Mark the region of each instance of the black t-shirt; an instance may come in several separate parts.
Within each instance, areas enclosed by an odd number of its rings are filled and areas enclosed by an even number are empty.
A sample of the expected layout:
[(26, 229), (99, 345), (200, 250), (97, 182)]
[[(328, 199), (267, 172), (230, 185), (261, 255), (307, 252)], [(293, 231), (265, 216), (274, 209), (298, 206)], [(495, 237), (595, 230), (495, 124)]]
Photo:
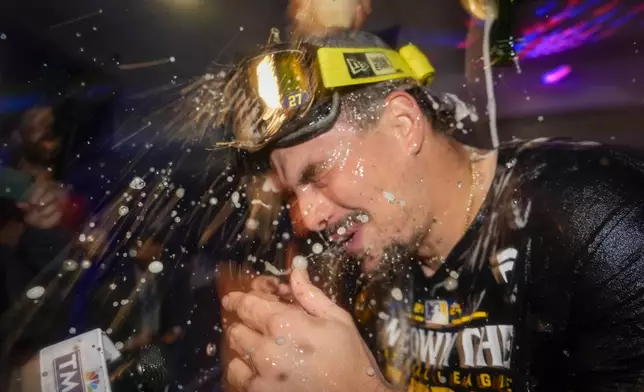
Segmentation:
[(468, 231), (435, 275), (428, 279), (415, 263), (390, 286), (377, 288), (380, 292), (360, 295), (356, 304), (356, 315), (387, 379), (412, 391), (599, 391), (644, 390), (644, 159), (635, 152), (593, 144), (541, 139), (530, 142), (511, 143), (500, 148), (496, 175), (483, 207)]

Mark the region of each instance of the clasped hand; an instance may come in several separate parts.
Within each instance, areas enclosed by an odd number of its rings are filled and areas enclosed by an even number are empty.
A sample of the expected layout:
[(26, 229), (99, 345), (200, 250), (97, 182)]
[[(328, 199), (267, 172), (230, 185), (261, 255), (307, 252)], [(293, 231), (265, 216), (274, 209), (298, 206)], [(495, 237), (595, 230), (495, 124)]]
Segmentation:
[(324, 391), (330, 392), (361, 391), (386, 391), (387, 387), (349, 314), (338, 306), (311, 283), (305, 270), (295, 270), (290, 276), (290, 286), (294, 300), (292, 304), (281, 302), (273, 295), (258, 291), (252, 291), (248, 293), (234, 292), (222, 298), (222, 304), (226, 310), (236, 313), (241, 321), (230, 326), (227, 337), (230, 346), (239, 356), (232, 360), (227, 370), (228, 381), (241, 391), (255, 392)]
[(17, 203), (18, 208), (22, 209), (25, 213), (24, 222), (33, 227), (40, 229), (51, 229), (59, 225), (63, 216), (64, 204), (64, 200), (66, 196), (65, 190), (61, 184), (51, 181), (41, 180), (37, 180), (30, 191), (29, 197), (28, 201)]

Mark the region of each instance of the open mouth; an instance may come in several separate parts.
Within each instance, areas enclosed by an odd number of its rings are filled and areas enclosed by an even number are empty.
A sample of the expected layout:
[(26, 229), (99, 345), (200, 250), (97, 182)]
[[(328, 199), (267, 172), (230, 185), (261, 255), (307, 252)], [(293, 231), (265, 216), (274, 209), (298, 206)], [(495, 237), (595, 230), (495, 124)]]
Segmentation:
[(339, 227), (334, 233), (329, 236), (330, 241), (338, 247), (349, 251), (353, 250), (355, 244), (355, 240), (360, 230), (361, 226), (360, 224), (354, 222), (347, 225)]
[(369, 221), (369, 217), (365, 212), (360, 212), (349, 216), (340, 223), (328, 229), (326, 235), (335, 248), (344, 250), (349, 253), (356, 253), (360, 252), (363, 245), (362, 240), (363, 226)]
[(331, 241), (339, 246), (344, 246), (353, 239), (354, 234), (351, 234), (347, 235), (342, 235), (332, 236)]

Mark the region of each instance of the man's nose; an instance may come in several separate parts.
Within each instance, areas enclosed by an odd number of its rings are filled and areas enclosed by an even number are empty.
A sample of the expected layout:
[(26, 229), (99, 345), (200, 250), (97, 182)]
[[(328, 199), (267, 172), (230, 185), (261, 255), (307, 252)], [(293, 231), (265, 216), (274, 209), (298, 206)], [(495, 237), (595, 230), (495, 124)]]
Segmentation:
[(329, 202), (321, 193), (308, 190), (301, 193), (298, 197), (298, 202), (301, 220), (306, 228), (310, 231), (318, 232), (326, 229), (331, 215), (331, 210)]
[(298, 200), (299, 199), (295, 198), (290, 201), (290, 205), (289, 214), (291, 221), (294, 233), (297, 237), (302, 238), (306, 237), (310, 233), (309, 229), (305, 225)]

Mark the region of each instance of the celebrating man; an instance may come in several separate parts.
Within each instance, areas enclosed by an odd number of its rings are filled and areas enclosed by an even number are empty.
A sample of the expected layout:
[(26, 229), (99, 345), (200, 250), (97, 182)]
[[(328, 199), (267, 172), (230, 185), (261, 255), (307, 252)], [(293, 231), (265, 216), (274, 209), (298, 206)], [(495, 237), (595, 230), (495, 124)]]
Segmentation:
[(460, 143), (452, 136), (479, 120), (474, 111), (451, 94), (440, 95), (427, 88), (433, 70), (427, 61), (412, 45), (393, 52), (372, 35), (344, 32), (294, 45), (274, 45), (242, 63), (228, 76), (221, 102), (225, 104), (223, 121), (230, 125), (234, 138), (225, 144), (248, 151), (247, 159), (267, 159), (282, 188), (297, 199), (305, 227), (328, 238), (326, 251), (337, 261), (361, 264), (364, 284), (353, 317), (310, 282), (303, 257), (296, 260), (289, 282), (295, 301), (287, 304), (265, 290), (226, 295), (223, 307), (237, 314), (240, 321), (229, 328), (229, 345), (239, 356), (228, 365), (228, 380), (242, 391), (386, 391), (400, 388), (416, 391), (528, 390), (551, 391), (637, 390), (644, 387), (644, 198), (640, 185), (644, 180), (644, 162), (629, 152), (593, 144), (545, 140), (505, 144), (495, 151), (479, 151)]

